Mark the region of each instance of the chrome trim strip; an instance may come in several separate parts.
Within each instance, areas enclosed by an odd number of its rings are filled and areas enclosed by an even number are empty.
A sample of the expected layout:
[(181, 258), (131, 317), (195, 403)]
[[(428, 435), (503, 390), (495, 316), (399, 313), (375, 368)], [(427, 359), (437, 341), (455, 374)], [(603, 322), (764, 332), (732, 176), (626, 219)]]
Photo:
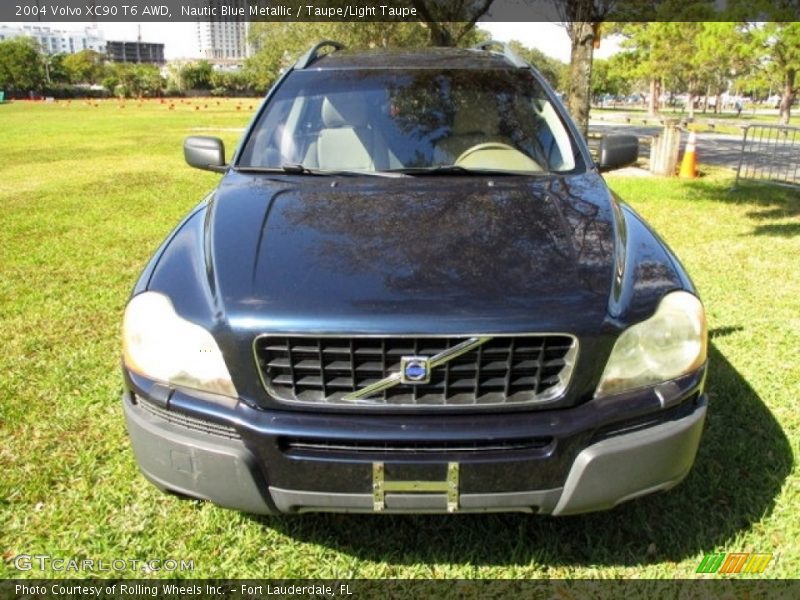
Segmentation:
[(266, 337), (297, 337), (340, 338), (396, 338), (400, 339), (413, 338), (435, 339), (448, 338), (461, 338), (488, 337), (492, 338), (515, 337), (561, 336), (576, 339), (574, 334), (556, 331), (520, 332), (488, 333), (439, 333), (435, 334), (425, 333), (373, 333), (351, 332), (330, 332), (320, 333), (315, 331), (303, 332), (294, 331), (290, 332), (273, 331), (268, 333), (257, 334), (255, 340)]
[[(527, 406), (545, 404), (558, 399), (563, 395), (571, 381), (573, 371), (579, 355), (579, 345), (577, 337), (573, 334), (561, 332), (516, 332), (489, 334), (404, 334), (382, 333), (378, 334), (362, 333), (276, 332), (259, 334), (254, 337), (251, 347), (255, 367), (263, 387), (269, 396), (280, 403), (308, 407), (328, 407), (337, 408), (362, 407), (370, 408), (377, 407), (394, 410), (417, 410), (421, 408), (430, 411), (461, 409), (459, 405), (424, 405), (408, 404), (388, 406), (382, 403), (372, 402), (367, 398), (358, 398), (359, 402), (351, 401), (353, 404), (303, 401), (281, 395), (265, 378), (264, 372), (260, 365), (257, 350), (257, 344), (260, 339), (280, 337), (335, 338), (418, 338), (433, 339), (466, 337), (471, 339), (483, 339), (476, 347), (492, 338), (560, 336), (572, 339), (572, 346), (564, 357), (565, 365), (560, 374), (560, 382), (533, 400), (514, 406)], [(506, 404), (494, 404), (488, 405), (472, 404), (463, 406), (463, 408), (474, 408), (483, 406), (506, 407)], [(460, 344), (444, 352), (450, 351), (462, 344)], [(374, 386), (386, 380), (371, 384)]]
[[(472, 337), (454, 346), (435, 355), (429, 359), (429, 364), (432, 369), (468, 352), (490, 340), (490, 337)], [(348, 402), (360, 399), (367, 398), (374, 393), (393, 387), (401, 383), (402, 371), (395, 371), (385, 378), (354, 392), (345, 395), (341, 400)]]
[(344, 401), (352, 401), (368, 397), (369, 396), (376, 392), (380, 392), (400, 384), (401, 380), (401, 372), (397, 371), (398, 372), (392, 372), (389, 376), (370, 385), (345, 395), (342, 399)]
[(468, 352), (487, 342), (493, 338), (486, 336), (481, 337), (472, 337), (430, 358), (430, 367), (434, 368)]

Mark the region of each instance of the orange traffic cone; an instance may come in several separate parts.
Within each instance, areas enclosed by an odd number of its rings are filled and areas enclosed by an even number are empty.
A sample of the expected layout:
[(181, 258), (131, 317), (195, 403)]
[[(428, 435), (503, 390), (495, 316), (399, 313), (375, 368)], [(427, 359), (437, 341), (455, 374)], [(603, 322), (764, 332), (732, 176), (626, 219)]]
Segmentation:
[(696, 135), (693, 130), (689, 135), (683, 157), (679, 174), (679, 178), (693, 179), (697, 177)]

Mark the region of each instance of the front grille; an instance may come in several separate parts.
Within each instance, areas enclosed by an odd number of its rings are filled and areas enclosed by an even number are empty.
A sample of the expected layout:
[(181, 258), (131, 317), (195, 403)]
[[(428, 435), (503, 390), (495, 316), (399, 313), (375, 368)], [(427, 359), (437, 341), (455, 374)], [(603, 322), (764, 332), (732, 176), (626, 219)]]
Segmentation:
[(287, 452), (303, 451), (337, 453), (394, 454), (408, 454), (451, 453), (456, 452), (467, 453), (500, 451), (504, 452), (541, 450), (551, 447), (554, 438), (545, 436), (528, 438), (459, 441), (453, 440), (435, 441), (396, 441), (350, 440), (303, 438), (280, 438), (279, 444), (282, 451)]
[(281, 401), (343, 406), (366, 405), (408, 407), (514, 405), (551, 400), (561, 395), (567, 386), (577, 352), (577, 340), (567, 335), (497, 336), (431, 370), (429, 383), (401, 383), (356, 400), (345, 398), (350, 394), (399, 372), (401, 358), (405, 356), (433, 357), (471, 338), (463, 337), (311, 337), (264, 335), (255, 339), (255, 355), (264, 385), (269, 394)]

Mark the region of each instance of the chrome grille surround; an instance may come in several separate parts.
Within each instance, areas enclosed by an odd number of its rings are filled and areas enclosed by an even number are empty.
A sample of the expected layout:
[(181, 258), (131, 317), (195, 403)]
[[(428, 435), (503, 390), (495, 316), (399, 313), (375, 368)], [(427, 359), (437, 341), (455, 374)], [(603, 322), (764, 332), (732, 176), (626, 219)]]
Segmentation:
[[(558, 333), (532, 334), (428, 335), (316, 335), (279, 333), (258, 335), (253, 342), (254, 359), (263, 385), (268, 394), (279, 402), (317, 406), (345, 407), (424, 408), (481, 407), (543, 404), (559, 399), (569, 385), (578, 354), (578, 340), (574, 335)], [(401, 383), (400, 369), (401, 359), (408, 356), (429, 356), (432, 367), (430, 383), (417, 384)]]

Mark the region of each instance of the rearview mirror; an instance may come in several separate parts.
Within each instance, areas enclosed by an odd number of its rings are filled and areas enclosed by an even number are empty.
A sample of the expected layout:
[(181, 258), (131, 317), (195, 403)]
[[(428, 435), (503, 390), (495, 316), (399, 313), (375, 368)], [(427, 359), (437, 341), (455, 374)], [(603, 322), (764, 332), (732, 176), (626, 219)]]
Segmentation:
[(184, 144), (184, 154), (186, 162), (191, 166), (196, 168), (218, 172), (223, 172), (226, 170), (224, 144), (219, 138), (206, 136), (190, 136), (185, 139)]
[(639, 144), (637, 136), (625, 135), (609, 135), (602, 138), (599, 146), (597, 166), (601, 172), (613, 170), (634, 164), (638, 159), (638, 148)]

